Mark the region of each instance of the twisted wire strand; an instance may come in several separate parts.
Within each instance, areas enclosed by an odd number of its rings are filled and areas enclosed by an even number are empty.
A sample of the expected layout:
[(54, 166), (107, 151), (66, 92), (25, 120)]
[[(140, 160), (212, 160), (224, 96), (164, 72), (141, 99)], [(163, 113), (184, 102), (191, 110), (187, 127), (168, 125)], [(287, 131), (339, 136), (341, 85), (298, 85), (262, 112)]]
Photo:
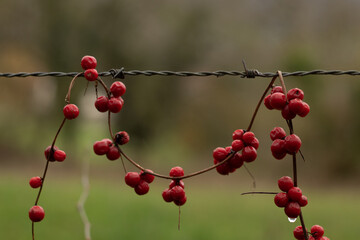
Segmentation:
[[(233, 71), (227, 71), (221, 70), (212, 72), (208, 71), (195, 72), (183, 71), (165, 71), (143, 70), (136, 70), (124, 71), (122, 67), (121, 69), (112, 69), (108, 71), (104, 72), (100, 72), (99, 75), (104, 77), (108, 76), (112, 76), (114, 78), (124, 78), (125, 75), (132, 76), (168, 76), (189, 77), (193, 76), (200, 77), (217, 76), (215, 77), (232, 76), (239, 76), (243, 78), (250, 78), (261, 77), (268, 78), (273, 77), (278, 75), (277, 73), (267, 72), (262, 73), (257, 70)], [(309, 71), (282, 72), (283, 77), (296, 76), (323, 75), (346, 75), (355, 76), (360, 75), (360, 71), (354, 70), (348, 70), (344, 71), (340, 70), (312, 70)], [(73, 77), (80, 73), (78, 72), (20, 72), (16, 73), (0, 73), (0, 77), (12, 78), (15, 77)], [(79, 75), (83, 77), (83, 74)]]

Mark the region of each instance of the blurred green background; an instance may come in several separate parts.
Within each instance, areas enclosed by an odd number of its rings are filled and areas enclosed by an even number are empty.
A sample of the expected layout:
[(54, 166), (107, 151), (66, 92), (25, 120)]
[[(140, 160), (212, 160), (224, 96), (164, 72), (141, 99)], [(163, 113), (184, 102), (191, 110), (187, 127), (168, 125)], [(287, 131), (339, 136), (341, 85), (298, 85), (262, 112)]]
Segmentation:
[[(360, 29), (356, 27), (360, 20), (360, 2), (352, 0), (285, 1), (235, 0), (132, 1), (126, 0), (48, 1), (0, 0), (0, 72), (81, 71), (80, 61), (83, 55), (94, 55), (98, 61), (98, 72), (123, 67), (128, 70), (214, 71), (219, 70), (242, 70), (242, 59), (250, 67), (265, 72), (323, 69), (360, 69)], [(252, 181), (244, 169), (225, 177), (212, 172), (185, 181), (188, 202), (182, 209), (182, 230), (177, 231), (177, 208), (161, 200), (161, 191), (168, 186), (168, 181), (159, 179), (150, 185), (150, 193), (142, 197), (136, 196), (123, 182), (124, 172), (119, 161), (110, 162), (103, 157), (95, 156), (92, 151), (93, 142), (108, 137), (105, 114), (98, 113), (94, 108), (95, 92), (91, 83), (85, 95), (86, 80), (78, 79), (71, 100), (80, 107), (80, 118), (66, 123), (56, 145), (67, 152), (66, 162), (51, 164), (48, 177), (40, 203), (46, 210), (46, 219), (35, 226), (38, 239), (84, 239), (82, 224), (75, 206), (81, 192), (81, 170), (83, 161), (90, 163), (91, 192), (86, 206), (92, 226), (93, 239), (246, 239), (292, 239), (292, 230), (298, 224), (289, 224), (282, 210), (275, 207), (271, 196), (239, 196), (242, 192), (253, 191)], [(189, 173), (212, 165), (212, 151), (215, 147), (230, 145), (233, 130), (247, 127), (256, 104), (268, 83), (267, 78), (245, 79), (234, 77), (191, 77), (187, 78), (128, 76), (124, 81), (127, 87), (124, 109), (112, 119), (114, 131), (126, 130), (131, 135), (131, 142), (122, 149), (145, 167), (167, 175), (171, 167), (180, 165)], [(360, 236), (358, 225), (360, 192), (358, 188), (360, 166), (358, 153), (360, 126), (360, 86), (359, 77), (339, 76), (286, 77), (287, 88), (300, 87), (305, 91), (305, 100), (312, 108), (307, 118), (294, 120), (295, 130), (303, 142), (302, 148), (306, 161), (299, 161), (299, 184), (310, 203), (303, 210), (307, 227), (317, 224), (324, 226), (326, 235), (332, 239), (353, 239)], [(33, 204), (37, 192), (28, 186), (29, 178), (42, 174), (45, 162), (43, 151), (51, 142), (62, 119), (62, 109), (70, 78), (0, 78), (0, 127), (0, 234), (7, 240), (30, 239), (31, 225), (26, 213)], [(271, 157), (269, 133), (274, 126), (286, 126), (278, 111), (269, 111), (262, 107), (252, 129), (260, 141), (257, 160), (247, 166), (257, 180), (257, 191), (277, 191), (276, 180), (283, 175), (291, 175), (291, 162), (289, 158), (278, 162)], [(105, 77), (106, 84), (110, 85), (113, 80)], [(135, 170), (128, 164), (129, 170)]]

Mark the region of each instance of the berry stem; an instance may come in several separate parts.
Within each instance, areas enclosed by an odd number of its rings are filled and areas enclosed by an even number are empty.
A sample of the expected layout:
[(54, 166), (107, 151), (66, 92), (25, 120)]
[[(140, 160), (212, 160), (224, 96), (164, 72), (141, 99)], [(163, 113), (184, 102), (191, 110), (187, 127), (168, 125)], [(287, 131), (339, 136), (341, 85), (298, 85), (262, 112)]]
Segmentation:
[(81, 72), (76, 75), (74, 77), (71, 81), (69, 87), (67, 94), (65, 98), (65, 102), (68, 104), (70, 103), (71, 91), (75, 82), (75, 81), (79, 75), (80, 77), (80, 75), (84, 73), (82, 72)]
[(275, 195), (279, 193), (277, 192), (244, 192), (246, 193), (241, 193), (241, 195), (257, 194), (270, 194), (274, 195), (275, 193)]
[(300, 213), (300, 219), (304, 235), (305, 239), (308, 240), (308, 236), (305, 226), (304, 219), (301, 211)]
[(253, 182), (253, 187), (256, 188), (256, 179), (255, 178), (245, 164), (243, 166), (251, 178), (252, 178)]
[(246, 131), (250, 131), (256, 117), (258, 111), (260, 107), (261, 106), (264, 99), (269, 90), (272, 86), (277, 77), (278, 76), (274, 76), (270, 82), (268, 86), (264, 92), (258, 103), (254, 112), (252, 116), (252, 118)]

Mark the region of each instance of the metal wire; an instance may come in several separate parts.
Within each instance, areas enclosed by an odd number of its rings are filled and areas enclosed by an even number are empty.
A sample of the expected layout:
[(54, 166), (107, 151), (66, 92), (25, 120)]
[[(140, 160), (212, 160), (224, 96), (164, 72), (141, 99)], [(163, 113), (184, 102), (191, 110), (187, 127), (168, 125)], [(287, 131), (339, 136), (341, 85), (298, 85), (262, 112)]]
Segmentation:
[[(165, 71), (143, 70), (136, 70), (124, 71), (122, 67), (121, 69), (112, 69), (106, 72), (100, 72), (98, 76), (111, 76), (114, 78), (124, 78), (125, 75), (132, 76), (136, 76), (140, 75), (147, 76), (168, 76), (189, 77), (193, 76), (200, 77), (217, 76), (215, 77), (232, 76), (239, 76), (243, 78), (248, 78), (261, 77), (268, 78), (272, 77), (277, 76), (277, 73), (267, 72), (262, 73), (257, 70), (233, 71), (227, 71), (221, 70), (212, 72), (206, 71), (201, 72), (175, 71)], [(322, 75), (346, 75), (355, 76), (360, 75), (360, 72), (356, 70), (348, 70), (344, 71), (340, 70), (312, 70), (310, 71), (282, 72), (283, 77), (294, 76)], [(69, 73), (61, 72), (19, 72), (17, 73), (0, 73), (0, 77), (12, 78), (15, 77), (73, 77), (79, 73), (77, 72), (67, 72)]]

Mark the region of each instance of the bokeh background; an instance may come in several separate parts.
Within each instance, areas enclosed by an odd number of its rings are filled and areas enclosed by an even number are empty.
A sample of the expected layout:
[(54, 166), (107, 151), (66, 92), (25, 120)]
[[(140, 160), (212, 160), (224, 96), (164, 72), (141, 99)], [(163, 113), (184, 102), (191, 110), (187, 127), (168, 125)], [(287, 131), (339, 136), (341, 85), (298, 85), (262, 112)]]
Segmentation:
[[(265, 72), (323, 69), (359, 69), (360, 56), (359, 1), (349, 0), (288, 1), (232, 0), (133, 1), (125, 0), (50, 1), (0, 0), (0, 72), (81, 71), (80, 61), (83, 55), (94, 55), (98, 61), (98, 71), (106, 71), (112, 68), (190, 71), (242, 70), (242, 59), (250, 67)], [(169, 183), (161, 178), (150, 185), (150, 193), (139, 198), (123, 181), (124, 173), (120, 161), (111, 162), (102, 157), (95, 156), (92, 151), (93, 142), (108, 137), (105, 114), (98, 113), (94, 107), (95, 91), (91, 83), (85, 95), (86, 81), (81, 78), (75, 85), (71, 100), (80, 107), (80, 115), (78, 119), (67, 122), (56, 144), (69, 155), (64, 162), (51, 164), (40, 204), (45, 208), (46, 216), (43, 222), (36, 224), (37, 239), (84, 239), (82, 223), (75, 207), (81, 192), (81, 173), (84, 162), (89, 163), (91, 188), (88, 201), (85, 206), (92, 226), (93, 239), (249, 239), (293, 239), (292, 231), (298, 223), (290, 224), (282, 210), (274, 206), (272, 196), (257, 195), (241, 196), (246, 191), (277, 191), (277, 178), (292, 174), (290, 157), (278, 162), (271, 156), (269, 132), (275, 126), (286, 127), (279, 112), (261, 108), (253, 128), (261, 144), (256, 161), (247, 165), (256, 179), (256, 190), (252, 184), (252, 180), (243, 168), (228, 176), (220, 176), (214, 171), (185, 181), (188, 201), (182, 209), (182, 231), (177, 230), (177, 207), (162, 201), (161, 192)], [(126, 130), (131, 135), (131, 142), (122, 149), (144, 166), (164, 174), (173, 166), (180, 165), (189, 173), (212, 165), (212, 151), (215, 147), (230, 145), (233, 130), (247, 127), (254, 109), (269, 80), (261, 78), (245, 79), (234, 77), (151, 77), (137, 76), (124, 79), (127, 88), (124, 109), (112, 119), (114, 131)], [(360, 192), (358, 188), (360, 167), (359, 139), (360, 127), (360, 77), (338, 76), (286, 77), (287, 88), (300, 87), (305, 91), (305, 100), (312, 108), (307, 118), (294, 120), (295, 130), (303, 142), (302, 148), (306, 161), (299, 160), (299, 184), (309, 199), (309, 205), (303, 209), (306, 225), (321, 224), (325, 229), (325, 235), (332, 239), (354, 239), (359, 236)], [(31, 239), (31, 227), (27, 212), (34, 202), (37, 192), (28, 186), (29, 178), (42, 174), (45, 163), (43, 151), (51, 142), (62, 119), (62, 109), (70, 78), (1, 78), (0, 99), (0, 233), (6, 240)], [(110, 85), (113, 80), (105, 77), (106, 83)], [(127, 163), (128, 170), (137, 170)]]

